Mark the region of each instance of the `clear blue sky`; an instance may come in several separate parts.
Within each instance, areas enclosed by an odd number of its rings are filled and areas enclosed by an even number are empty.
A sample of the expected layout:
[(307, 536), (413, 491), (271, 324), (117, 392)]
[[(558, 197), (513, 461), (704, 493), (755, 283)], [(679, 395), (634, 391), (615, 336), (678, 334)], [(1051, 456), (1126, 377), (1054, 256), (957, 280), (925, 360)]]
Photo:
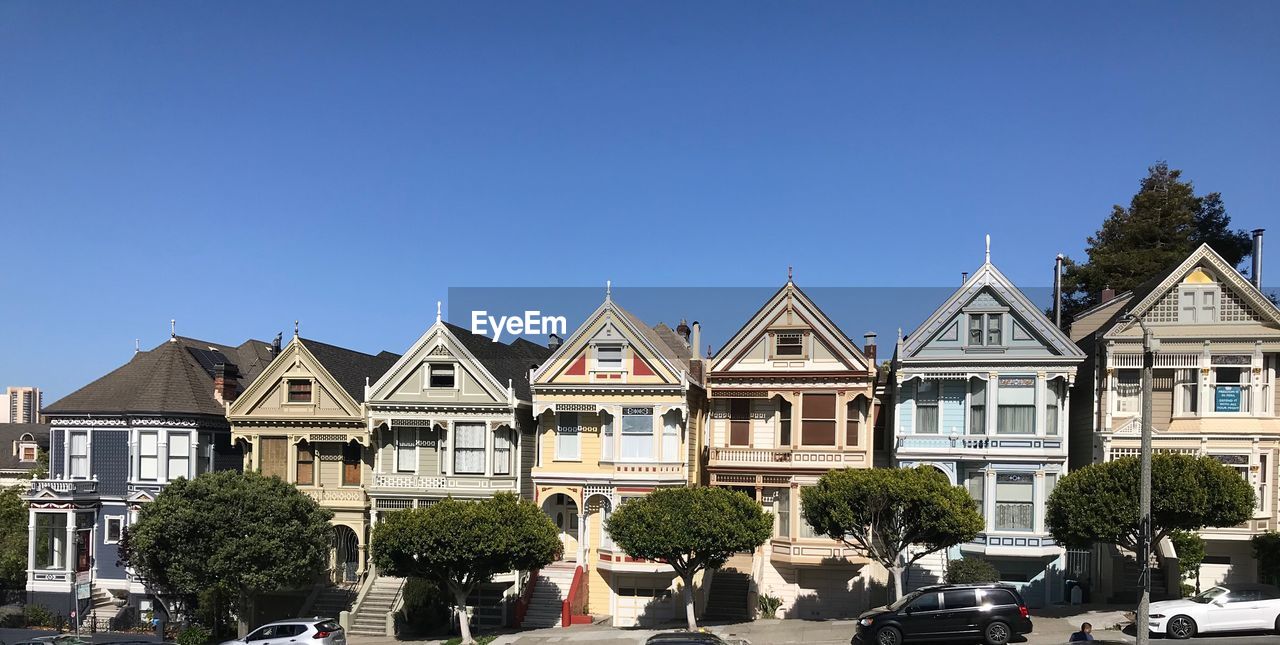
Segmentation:
[[(41, 385), (48, 403), (129, 359), (136, 337), (148, 348), (162, 342), (174, 317), (182, 334), (228, 343), (273, 336), (301, 318), (304, 335), (368, 351), (403, 351), (430, 322), (449, 286), (521, 286), (778, 286), (793, 263), (799, 284), (811, 286), (949, 286), (981, 262), (982, 234), (992, 233), (994, 262), (1021, 285), (1046, 286), (1055, 252), (1077, 255), (1114, 203), (1127, 203), (1149, 163), (1165, 158), (1205, 191), (1220, 190), (1237, 227), (1269, 226), (1280, 240), (1280, 3), (936, 3), (582, 2), (578, 3), (26, 2), (0, 2), (0, 210), (5, 238), (0, 256), (0, 383)], [(722, 339), (734, 329), (707, 329), (708, 339)]]

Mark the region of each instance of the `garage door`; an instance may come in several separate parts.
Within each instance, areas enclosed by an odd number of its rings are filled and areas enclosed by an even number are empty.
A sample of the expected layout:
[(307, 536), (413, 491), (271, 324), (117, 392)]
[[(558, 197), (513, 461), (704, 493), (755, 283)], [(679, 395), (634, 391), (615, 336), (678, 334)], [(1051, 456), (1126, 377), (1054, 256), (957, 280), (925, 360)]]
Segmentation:
[(615, 575), (613, 587), (615, 595), (614, 625), (620, 627), (657, 625), (674, 620), (677, 601), (674, 593), (669, 588), (672, 578), (662, 575)]
[(799, 567), (797, 573), (797, 596), (794, 606), (787, 616), (804, 619), (822, 619), (855, 617), (867, 608), (867, 602), (860, 586), (853, 584), (853, 578), (859, 573), (854, 567), (832, 566), (830, 567)]

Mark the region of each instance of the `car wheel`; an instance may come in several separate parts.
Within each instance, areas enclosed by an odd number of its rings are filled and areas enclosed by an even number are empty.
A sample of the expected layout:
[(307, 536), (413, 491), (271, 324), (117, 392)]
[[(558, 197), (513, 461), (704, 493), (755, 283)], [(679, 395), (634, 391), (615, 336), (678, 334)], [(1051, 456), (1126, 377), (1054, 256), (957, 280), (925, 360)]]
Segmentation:
[(1179, 615), (1170, 619), (1167, 625), (1167, 634), (1170, 638), (1177, 639), (1185, 639), (1190, 638), (1196, 634), (1196, 624), (1190, 617), (1183, 615)]
[(901, 632), (896, 628), (891, 626), (887, 626), (880, 629), (876, 634), (876, 645), (900, 645), (902, 640)]
[(988, 625), (984, 631), (984, 640), (987, 645), (1006, 645), (1011, 637), (1011, 629), (1005, 622), (995, 621)]

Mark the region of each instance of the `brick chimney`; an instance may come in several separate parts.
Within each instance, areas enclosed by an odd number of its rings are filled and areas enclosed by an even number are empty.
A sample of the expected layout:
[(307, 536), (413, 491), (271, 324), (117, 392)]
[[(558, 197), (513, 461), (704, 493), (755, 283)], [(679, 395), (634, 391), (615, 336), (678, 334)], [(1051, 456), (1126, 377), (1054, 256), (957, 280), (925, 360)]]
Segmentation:
[[(690, 364), (690, 372), (695, 381), (702, 383), (705, 375), (705, 365), (699, 345), (701, 341), (701, 324), (697, 321), (693, 321), (691, 328), (686, 325), (685, 341), (689, 343), (692, 353)], [(681, 325), (685, 325), (684, 320)]]
[(1115, 298), (1116, 294), (1115, 290), (1110, 287), (1106, 287), (1101, 291), (1100, 300), (1100, 304), (1104, 304), (1111, 301)]
[(554, 351), (559, 348), (563, 341), (561, 337), (554, 333), (550, 333), (548, 339), (548, 349)]
[(872, 365), (872, 369), (875, 369), (877, 354), (876, 340), (877, 334), (873, 332), (867, 332), (864, 336), (864, 343), (863, 352)]
[(220, 403), (228, 403), (233, 401), (240, 395), (238, 382), (239, 374), (237, 366), (232, 363), (219, 363), (214, 366), (214, 399)]
[(690, 327), (685, 319), (681, 319), (675, 330), (678, 335), (683, 339), (686, 345), (690, 345), (690, 337), (691, 331)]

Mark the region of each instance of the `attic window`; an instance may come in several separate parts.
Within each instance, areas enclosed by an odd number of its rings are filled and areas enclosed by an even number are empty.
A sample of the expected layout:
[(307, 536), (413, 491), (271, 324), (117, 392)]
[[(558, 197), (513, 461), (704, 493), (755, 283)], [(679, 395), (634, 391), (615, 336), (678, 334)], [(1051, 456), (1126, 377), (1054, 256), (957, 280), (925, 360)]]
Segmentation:
[(1189, 285), (1183, 284), (1179, 290), (1178, 301), (1178, 323), (1202, 324), (1217, 322), (1220, 291), (1217, 285)]
[(19, 460), (22, 462), (33, 462), (37, 460), (38, 450), (36, 443), (23, 443), (19, 445)]
[(453, 364), (429, 364), (429, 388), (450, 389), (455, 388), (455, 369)]
[(622, 345), (597, 345), (596, 352), (597, 369), (602, 370), (621, 370), (623, 365), (622, 349)]
[(803, 356), (803, 347), (802, 334), (799, 332), (787, 332), (775, 334), (775, 356)]
[(287, 381), (288, 391), (288, 396), (287, 401), (291, 403), (310, 403), (312, 400), (312, 382), (308, 379), (291, 379)]

